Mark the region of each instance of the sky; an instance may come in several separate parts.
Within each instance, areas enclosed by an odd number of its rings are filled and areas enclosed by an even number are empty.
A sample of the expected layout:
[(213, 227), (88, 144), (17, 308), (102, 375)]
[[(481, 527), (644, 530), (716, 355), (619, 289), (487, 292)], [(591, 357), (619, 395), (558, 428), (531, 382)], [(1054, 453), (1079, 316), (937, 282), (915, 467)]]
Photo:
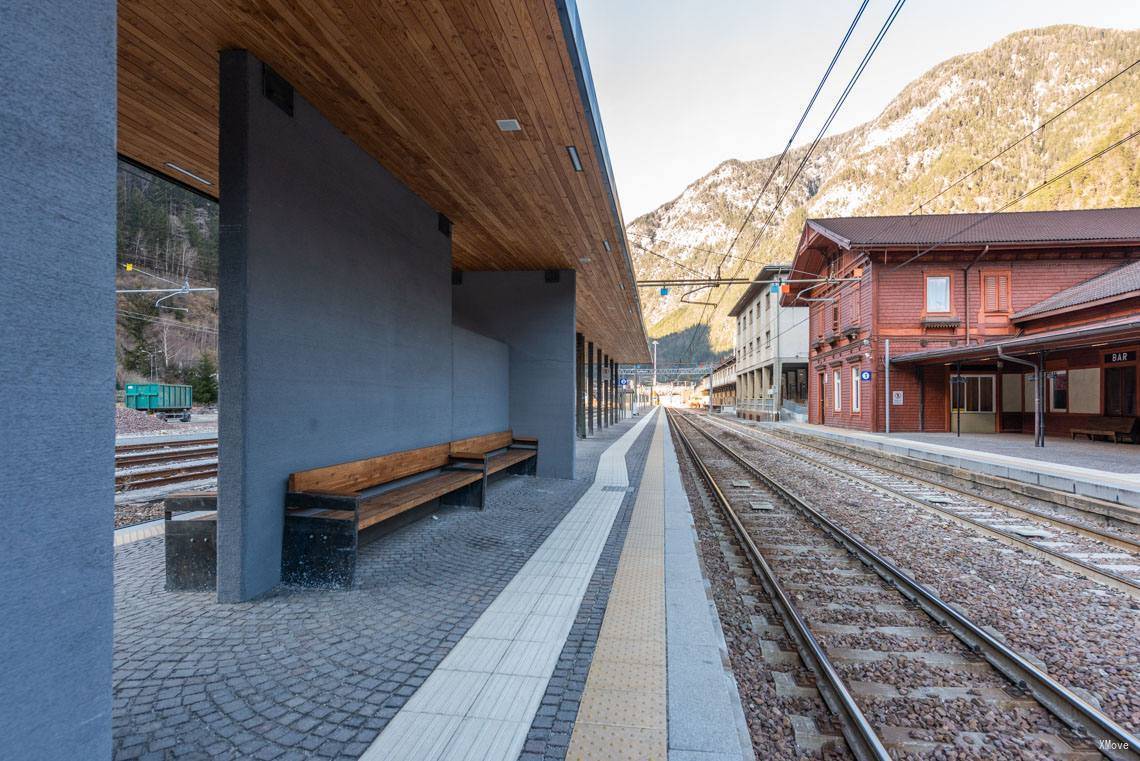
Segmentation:
[[(627, 222), (678, 196), (686, 186), (728, 158), (755, 159), (781, 152), (859, 5), (859, 0), (577, 0), (622, 210)], [(1063, 23), (1125, 29), (1140, 29), (1140, 2), (1125, 0), (911, 0), (904, 7), (827, 134), (841, 132), (876, 116), (906, 84), (949, 57), (985, 48), (1014, 31)], [(795, 143), (803, 143), (816, 133), (894, 4), (894, 0), (871, 0), (850, 42)]]

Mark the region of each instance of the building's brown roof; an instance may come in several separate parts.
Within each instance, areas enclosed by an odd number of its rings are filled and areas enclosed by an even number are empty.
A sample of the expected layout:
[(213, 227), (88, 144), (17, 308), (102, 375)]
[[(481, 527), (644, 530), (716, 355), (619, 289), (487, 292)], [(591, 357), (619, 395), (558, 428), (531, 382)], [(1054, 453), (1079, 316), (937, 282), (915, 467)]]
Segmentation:
[(806, 224), (845, 248), (880, 246), (899, 246), (1017, 244), (1068, 242), (1140, 241), (1140, 207), (1125, 208), (1031, 212), (1009, 212), (997, 214), (945, 214), (809, 219)]
[(1115, 299), (1130, 294), (1140, 292), (1140, 259), (1059, 292), (1034, 305), (1012, 315), (1012, 321), (1018, 321), (1048, 313), (1067, 310), (1081, 305)]

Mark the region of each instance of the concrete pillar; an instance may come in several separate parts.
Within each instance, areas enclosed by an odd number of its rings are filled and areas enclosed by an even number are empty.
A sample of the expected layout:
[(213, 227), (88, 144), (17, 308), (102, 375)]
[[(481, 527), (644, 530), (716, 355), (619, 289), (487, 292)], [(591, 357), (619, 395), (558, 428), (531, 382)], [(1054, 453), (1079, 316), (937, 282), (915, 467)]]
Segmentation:
[(596, 425), (599, 431), (602, 429), (602, 362), (603, 354), (600, 346), (596, 351), (594, 371), (596, 375), (596, 392), (597, 394), (595, 408)]
[(7, 520), (0, 543), (0, 753), (10, 759), (110, 759), (111, 752), (113, 490), (115, 346), (116, 147), (116, 4), (107, 0), (78, 3), (0, 3), (0, 72), (0, 182), (5, 190), (0, 207), (0, 267), (0, 414), (4, 434), (0, 442), (0, 510)]
[(220, 358), (218, 596), (224, 602), (247, 600), (271, 590), (280, 580), (285, 483), (291, 472), (444, 442), (451, 438), (452, 414), (451, 242), (435, 211), (379, 165), (282, 80), (276, 84), (277, 102), (265, 96), (263, 82), (276, 76), (245, 50), (221, 53), (219, 145), (221, 197), (221, 236), (219, 254)]
[(594, 345), (592, 341), (587, 342), (587, 351), (585, 361), (585, 368), (587, 380), (586, 397), (586, 401), (587, 435), (593, 435), (595, 427), (595, 416), (594, 411), (595, 400), (595, 374), (593, 368)]
[(612, 405), (612, 390), (610, 376), (610, 358), (608, 354), (603, 356), (602, 374), (603, 372), (603, 402), (602, 409), (603, 425), (608, 428), (611, 424), (610, 409)]
[(576, 423), (577, 435), (581, 438), (585, 438), (587, 434), (586, 417), (586, 406), (587, 402), (585, 372), (585, 337), (580, 333), (576, 333), (575, 362), (576, 398)]
[(509, 405), (511, 428), (517, 435), (538, 437), (539, 442), (538, 475), (548, 477), (573, 479), (575, 459), (575, 416), (576, 274), (571, 270), (550, 271), (465, 272), (462, 285), (454, 286), (452, 305), (455, 324), (509, 345), (510, 369)]

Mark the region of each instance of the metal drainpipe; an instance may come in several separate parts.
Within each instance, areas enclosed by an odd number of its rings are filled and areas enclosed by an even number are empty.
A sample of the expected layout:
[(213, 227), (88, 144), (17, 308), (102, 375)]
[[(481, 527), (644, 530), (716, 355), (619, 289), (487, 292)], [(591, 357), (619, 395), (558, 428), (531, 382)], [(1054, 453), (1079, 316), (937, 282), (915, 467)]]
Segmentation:
[(1035, 374), (1035, 404), (1034, 417), (1035, 429), (1034, 433), (1035, 447), (1044, 447), (1044, 402), (1042, 390), (1043, 386), (1043, 375), (1044, 361), (1039, 364), (1013, 357), (1003, 353), (1001, 346), (997, 346), (998, 357), (1004, 361), (1008, 361), (1032, 368)]
[[(955, 362), (955, 375), (953, 385), (954, 388), (962, 388), (962, 398), (957, 409), (957, 418), (956, 433), (957, 437), (961, 437), (961, 418), (962, 406), (965, 402), (966, 395), (964, 387), (962, 387), (961, 368), (961, 362)], [(951, 399), (953, 404), (954, 392), (952, 390)]]
[[(969, 271), (985, 256), (988, 251), (990, 246), (986, 245), (976, 258), (968, 265), (963, 270), (963, 279), (965, 306), (965, 344), (968, 348), (970, 344), (970, 317), (969, 294)], [(984, 300), (984, 292), (982, 295)]]

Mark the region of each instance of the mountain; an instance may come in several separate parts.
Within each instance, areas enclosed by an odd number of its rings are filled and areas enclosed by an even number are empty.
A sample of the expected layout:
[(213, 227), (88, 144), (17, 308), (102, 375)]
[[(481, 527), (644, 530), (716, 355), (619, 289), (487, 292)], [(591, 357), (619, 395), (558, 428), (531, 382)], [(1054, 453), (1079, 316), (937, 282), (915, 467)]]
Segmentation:
[[(1056, 26), (1011, 34), (987, 49), (946, 60), (906, 86), (874, 120), (822, 140), (757, 242), (763, 224), (808, 147), (794, 147), (785, 158), (720, 274), (751, 278), (765, 263), (790, 262), (806, 218), (907, 213), (1140, 57), (1140, 31), (1103, 30), (1076, 26)], [(778, 157), (746, 161), (729, 159), (687, 187), (677, 198), (628, 224), (627, 231), (638, 279), (668, 279), (712, 275)], [(1140, 69), (1139, 65), (976, 174), (922, 209), (926, 213), (991, 211), (1140, 127)], [(660, 363), (703, 361), (731, 351), (733, 326), (727, 314), (745, 286), (698, 291), (688, 299), (721, 303), (716, 309), (681, 302), (688, 288), (671, 288), (666, 296), (642, 290), (643, 311), (651, 337), (660, 339)], [(1012, 208), (1016, 210), (1066, 209), (1140, 205), (1140, 139), (1127, 143)]]

